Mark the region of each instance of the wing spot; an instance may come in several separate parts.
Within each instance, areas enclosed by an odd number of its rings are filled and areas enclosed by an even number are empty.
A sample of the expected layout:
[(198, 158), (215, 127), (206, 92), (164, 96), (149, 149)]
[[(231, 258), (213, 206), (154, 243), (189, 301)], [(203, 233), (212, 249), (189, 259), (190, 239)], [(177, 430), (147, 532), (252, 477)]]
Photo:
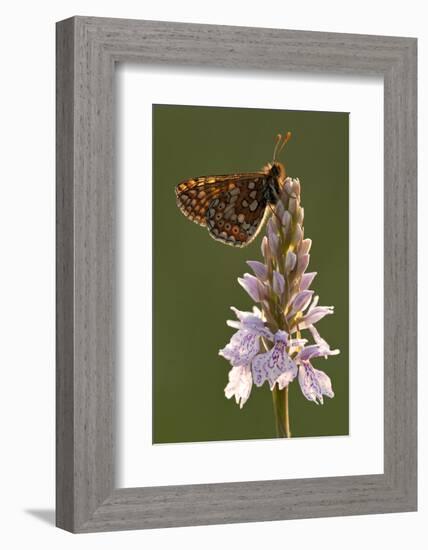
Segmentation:
[(255, 188), (255, 184), (256, 185), (254, 181), (250, 181), (248, 184), (248, 188), (251, 190)]
[(249, 208), (251, 212), (253, 212), (257, 209), (258, 205), (258, 202), (259, 201), (255, 200), (250, 204)]
[(239, 223), (243, 223), (245, 219), (245, 218), (244, 214), (240, 213), (238, 216), (238, 218), (237, 218)]
[(242, 207), (247, 208), (249, 204), (247, 200), (245, 198), (241, 203)]

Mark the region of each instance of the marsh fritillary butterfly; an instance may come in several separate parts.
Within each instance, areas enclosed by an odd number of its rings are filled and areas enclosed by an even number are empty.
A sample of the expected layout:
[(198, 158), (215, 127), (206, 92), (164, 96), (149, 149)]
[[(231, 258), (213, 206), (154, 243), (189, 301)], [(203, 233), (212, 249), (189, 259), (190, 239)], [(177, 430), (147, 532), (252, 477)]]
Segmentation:
[(269, 213), (269, 207), (275, 206), (278, 200), (280, 192), (286, 176), (284, 165), (275, 160), (276, 153), (280, 152), (292, 135), (289, 131), (284, 138), (279, 134), (276, 139), (276, 143), (272, 162), (265, 165), (262, 171), (224, 175), (196, 177), (184, 180), (176, 186), (176, 193), (177, 205), (185, 216), (190, 220), (202, 226), (206, 226), (210, 235), (215, 239), (230, 246), (243, 247), (251, 243), (256, 237)]

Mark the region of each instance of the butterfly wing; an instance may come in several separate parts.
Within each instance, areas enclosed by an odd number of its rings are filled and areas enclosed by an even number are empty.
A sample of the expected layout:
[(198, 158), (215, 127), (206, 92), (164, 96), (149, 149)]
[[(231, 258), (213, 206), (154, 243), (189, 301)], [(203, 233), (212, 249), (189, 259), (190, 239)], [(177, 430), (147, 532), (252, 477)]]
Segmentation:
[(209, 204), (222, 193), (234, 187), (235, 183), (244, 177), (256, 177), (260, 175), (259, 173), (251, 173), (247, 174), (238, 174), (196, 177), (184, 180), (176, 186), (176, 197), (177, 205), (184, 215), (191, 221), (203, 226), (206, 226), (206, 214)]
[(237, 247), (244, 247), (251, 243), (256, 237), (263, 225), (265, 218), (268, 214), (266, 192), (267, 179), (265, 174), (261, 173), (247, 174), (228, 182), (226, 187), (210, 201), (205, 212), (207, 229), (213, 238), (225, 244)]

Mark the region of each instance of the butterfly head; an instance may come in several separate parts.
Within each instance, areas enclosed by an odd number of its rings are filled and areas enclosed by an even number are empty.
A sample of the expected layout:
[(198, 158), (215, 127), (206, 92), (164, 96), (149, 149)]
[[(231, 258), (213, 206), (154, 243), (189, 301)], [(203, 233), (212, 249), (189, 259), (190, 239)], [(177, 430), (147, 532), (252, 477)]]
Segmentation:
[(291, 132), (289, 131), (283, 136), (282, 134), (278, 134), (275, 139), (275, 145), (273, 155), (273, 160), (265, 166), (265, 172), (275, 180), (280, 187), (284, 181), (286, 177), (286, 173), (284, 164), (276, 160), (276, 158), (280, 153), (291, 138)]
[(274, 162), (268, 164), (269, 170), (270, 175), (277, 179), (278, 181), (282, 183), (286, 176), (285, 168), (284, 164), (278, 161), (274, 161)]

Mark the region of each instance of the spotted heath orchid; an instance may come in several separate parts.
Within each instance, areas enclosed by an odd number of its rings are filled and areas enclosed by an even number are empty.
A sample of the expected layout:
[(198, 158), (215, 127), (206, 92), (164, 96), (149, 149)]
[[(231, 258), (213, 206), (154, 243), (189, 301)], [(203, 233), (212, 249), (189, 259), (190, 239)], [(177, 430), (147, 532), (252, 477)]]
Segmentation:
[(232, 307), (237, 319), (226, 323), (236, 330), (227, 345), (218, 352), (232, 365), (225, 391), (226, 398), (234, 398), (241, 408), (249, 398), (253, 385), (259, 387), (268, 384), (273, 396), (277, 433), (279, 437), (291, 437), (288, 392), (289, 385), (296, 379), (306, 400), (322, 405), (325, 397), (334, 398), (330, 377), (324, 372), (315, 368), (312, 363), (316, 358), (339, 354), (339, 350), (332, 350), (314, 326), (324, 317), (333, 313), (333, 306), (319, 306), (318, 298), (310, 287), (315, 277), (316, 272), (307, 272), (310, 256), (311, 240), (304, 237), (303, 223), (304, 211), (300, 204), (301, 187), (298, 179), (287, 178), (281, 189), (279, 199), (266, 227), (266, 233), (262, 240), (261, 247), (263, 261), (251, 260), (247, 262), (253, 273), (245, 273), (238, 281), (258, 307), (254, 306), (252, 312), (244, 312)]

